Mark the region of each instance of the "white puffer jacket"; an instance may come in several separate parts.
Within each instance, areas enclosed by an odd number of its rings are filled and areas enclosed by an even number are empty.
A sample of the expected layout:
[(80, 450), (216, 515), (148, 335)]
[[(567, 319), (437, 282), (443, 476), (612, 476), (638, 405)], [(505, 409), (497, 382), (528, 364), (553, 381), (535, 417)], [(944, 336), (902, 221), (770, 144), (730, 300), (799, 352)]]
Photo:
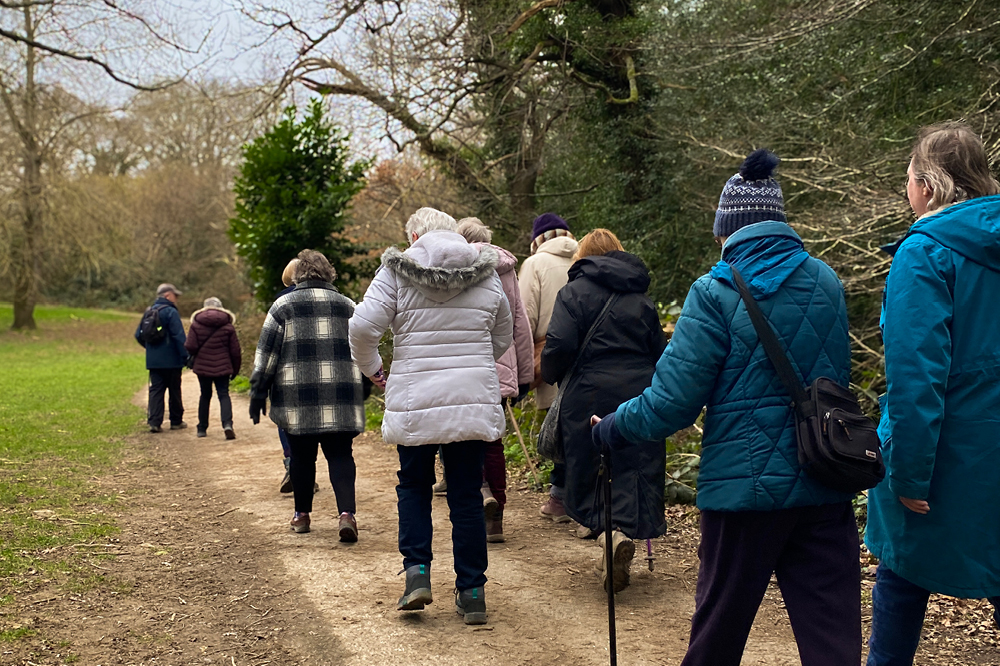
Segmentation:
[(382, 265), (350, 321), (349, 333), (352, 356), (364, 375), (373, 376), (383, 364), (377, 346), (387, 327), (393, 331), (394, 356), (388, 379), (382, 434), (386, 443), (400, 445), (440, 444), (468, 440), (495, 441), (504, 434), (505, 427), (496, 362), (512, 343), (512, 315), (496, 271), (497, 253), (490, 248), (476, 249), (455, 231), (435, 230), (426, 233), (404, 252), (392, 247), (383, 254)]

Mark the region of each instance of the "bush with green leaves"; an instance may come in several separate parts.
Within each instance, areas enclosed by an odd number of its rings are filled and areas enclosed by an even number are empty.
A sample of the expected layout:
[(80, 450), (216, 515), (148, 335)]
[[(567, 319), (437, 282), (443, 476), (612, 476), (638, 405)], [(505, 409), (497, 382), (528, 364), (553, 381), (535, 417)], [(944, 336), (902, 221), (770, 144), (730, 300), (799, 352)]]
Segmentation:
[(322, 104), (313, 99), (304, 118), (298, 120), (296, 106), (287, 107), (281, 120), (265, 134), (243, 147), (244, 160), (234, 184), (236, 215), (230, 221), (229, 235), (235, 244), (237, 252), (246, 262), (256, 299), (263, 304), (269, 303), (281, 288), (281, 274), (287, 263), (303, 249), (309, 248), (324, 253), (337, 271), (339, 286), (351, 282), (350, 267), (344, 260), (359, 252), (359, 247), (343, 235), (350, 201), (364, 187), (366, 171), (371, 164), (370, 160), (349, 161), (348, 136), (324, 118)]

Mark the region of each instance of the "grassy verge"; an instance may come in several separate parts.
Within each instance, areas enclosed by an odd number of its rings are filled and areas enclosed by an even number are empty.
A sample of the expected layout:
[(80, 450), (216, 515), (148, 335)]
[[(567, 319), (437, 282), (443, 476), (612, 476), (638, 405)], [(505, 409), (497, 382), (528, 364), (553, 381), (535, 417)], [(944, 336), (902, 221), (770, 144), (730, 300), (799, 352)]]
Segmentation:
[[(117, 529), (109, 515), (120, 498), (119, 490), (100, 481), (121, 457), (122, 440), (142, 417), (142, 410), (129, 404), (132, 395), (145, 379), (144, 363), (132, 336), (138, 315), (55, 307), (39, 307), (35, 314), (40, 330), (21, 333), (8, 331), (13, 318), (10, 306), (0, 304), (0, 449), (0, 606), (40, 590), (79, 591), (100, 581), (99, 572), (88, 566), (82, 553), (88, 545), (113, 535)], [(20, 630), (0, 628), (0, 641), (16, 639)]]

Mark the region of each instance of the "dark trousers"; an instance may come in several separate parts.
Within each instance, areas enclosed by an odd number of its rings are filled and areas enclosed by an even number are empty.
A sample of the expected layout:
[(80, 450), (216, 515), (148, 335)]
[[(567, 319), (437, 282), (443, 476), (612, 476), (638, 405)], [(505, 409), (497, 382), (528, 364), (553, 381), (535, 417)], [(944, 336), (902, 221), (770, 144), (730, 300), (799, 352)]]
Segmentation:
[[(442, 455), (447, 485), (447, 498), (452, 526), (452, 537), (457, 589), (461, 591), (483, 586), (487, 580), (485, 573), (488, 564), (483, 504), (481, 494), (485, 441), (463, 441), (442, 445)], [(432, 560), (432, 488), (435, 479), (434, 463), (438, 445), (397, 446), (400, 463), (397, 489), (399, 524), (399, 547), (405, 569), (417, 564), (430, 564)]]
[[(930, 592), (898, 575), (881, 563), (876, 572), (876, 583), (872, 593), (873, 599), (872, 622), (867, 666), (911, 666), (918, 646)], [(990, 599), (995, 608), (994, 620), (1000, 622), (1000, 597)]]
[(218, 397), (220, 405), (222, 427), (231, 427), (233, 422), (232, 404), (229, 393), (229, 376), (213, 377), (198, 375), (200, 387), (200, 393), (197, 429), (201, 431), (208, 430), (209, 411), (212, 396), (213, 384)]
[(352, 445), (355, 433), (335, 433), (294, 435), (288, 432), (287, 436), (292, 453), (289, 472), (293, 487), (295, 511), (301, 513), (308, 513), (312, 511), (314, 485), (316, 477), (316, 463), (319, 447), (321, 447), (328, 464), (329, 476), (335, 495), (339, 513), (356, 513), (355, 485), (356, 477), (356, 466), (353, 457)]
[(701, 512), (700, 565), (690, 643), (681, 666), (739, 666), (751, 626), (773, 572), (776, 576), (789, 616), (803, 666), (857, 666), (861, 656), (861, 631), (859, 538), (852, 506), (846, 503), (772, 511), (748, 512)]
[(181, 378), (182, 368), (166, 368), (164, 369), (149, 369), (150, 386), (149, 384), (147, 420), (149, 426), (158, 427), (162, 425), (164, 420), (164, 398), (169, 389), (169, 419), (172, 426), (182, 423), (184, 409), (181, 394)]
[(506, 465), (502, 440), (496, 440), (485, 445), (484, 466), (484, 479), (493, 495), (498, 502), (502, 510), (506, 503)]
[(555, 462), (550, 473), (550, 495), (561, 500), (565, 498), (566, 470), (566, 466), (564, 462)]
[(279, 441), (281, 445), (283, 452), (285, 458), (290, 458), (292, 454), (290, 446), (288, 441), (288, 437), (287, 433), (284, 429), (279, 427), (278, 430)]

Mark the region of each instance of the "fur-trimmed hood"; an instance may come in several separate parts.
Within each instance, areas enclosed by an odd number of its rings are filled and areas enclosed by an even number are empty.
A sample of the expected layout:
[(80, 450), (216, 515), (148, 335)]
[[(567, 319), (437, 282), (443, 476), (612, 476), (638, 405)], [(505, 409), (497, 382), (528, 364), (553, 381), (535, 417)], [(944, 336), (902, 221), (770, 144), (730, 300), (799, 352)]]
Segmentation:
[[(235, 323), (236, 317), (234, 313), (224, 308), (204, 307), (191, 314), (190, 321), (193, 324), (196, 318), (205, 313), (212, 313), (201, 318), (200, 323), (213, 328), (217, 328), (228, 323)], [(229, 319), (228, 322), (222, 320), (221, 316), (213, 313), (219, 313), (228, 315)]]
[(394, 247), (387, 248), (382, 258), (382, 265), (393, 272), (398, 278), (413, 285), (429, 299), (439, 302), (445, 302), (494, 274), (498, 263), (498, 255), (492, 247), (487, 246), (480, 249), (471, 245), (458, 233), (445, 230), (434, 230), (426, 233), (404, 252)]

